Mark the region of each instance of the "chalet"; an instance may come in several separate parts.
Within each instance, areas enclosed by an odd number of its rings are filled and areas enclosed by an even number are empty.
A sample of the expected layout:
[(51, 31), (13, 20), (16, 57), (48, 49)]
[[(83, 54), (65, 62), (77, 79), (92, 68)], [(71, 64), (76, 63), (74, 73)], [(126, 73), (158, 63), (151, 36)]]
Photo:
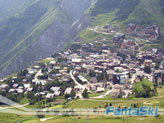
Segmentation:
[(133, 45), (129, 47), (127, 46), (125, 46), (121, 47), (120, 51), (122, 54), (131, 55), (135, 55), (135, 46)]
[(104, 92), (106, 90), (102, 87), (97, 87), (97, 88), (96, 92), (99, 93)]
[(51, 57), (47, 57), (49, 58), (46, 58), (46, 60), (55, 60), (55, 59)]
[(8, 80), (7, 78), (4, 78), (0, 80), (0, 82), (4, 82)]
[(56, 78), (57, 77), (56, 74), (49, 74), (48, 76), (48, 80), (52, 80)]
[(90, 89), (88, 90), (94, 91), (98, 88), (94, 85), (90, 85), (89, 87)]
[(4, 91), (8, 86), (7, 84), (0, 84), (0, 91)]
[(164, 83), (164, 70), (156, 70), (153, 75), (153, 83), (157, 85), (163, 85)]
[(91, 77), (90, 80), (92, 83), (97, 83), (98, 81), (96, 77)]
[(102, 50), (102, 54), (104, 54), (110, 56), (111, 54), (110, 50)]
[(115, 35), (113, 39), (113, 42), (116, 43), (120, 43), (126, 38), (125, 34), (117, 34), (119, 35)]
[(11, 93), (16, 92), (16, 89), (9, 89), (9, 93)]
[(160, 64), (160, 69), (164, 69), (164, 59)]
[(62, 81), (65, 82), (69, 82), (71, 80), (71, 76), (68, 74), (63, 76), (62, 77)]
[(109, 29), (113, 27), (109, 24), (106, 25), (102, 28), (105, 29)]
[(55, 97), (55, 95), (51, 93), (48, 93), (46, 96), (47, 99), (50, 99)]
[(127, 83), (129, 80), (129, 73), (127, 72), (123, 72), (121, 73), (115, 73), (114, 75), (113, 84), (127, 84)]
[(127, 26), (126, 31), (126, 33), (133, 33), (137, 31), (138, 26), (137, 25), (133, 23), (129, 23)]
[(28, 80), (27, 79), (23, 79), (22, 82), (27, 82)]
[(19, 85), (18, 84), (14, 84), (13, 87), (15, 90)]
[(23, 89), (24, 87), (23, 86), (19, 86), (18, 89)]
[(76, 54), (72, 54), (67, 57), (68, 60), (76, 59), (79, 58), (79, 55), (75, 53)]
[(33, 68), (39, 70), (40, 68), (40, 66), (36, 65), (34, 66), (33, 67)]
[(31, 92), (33, 89), (34, 88), (27, 88), (27, 92)]
[(27, 68), (28, 74), (32, 75), (36, 73), (38, 71), (35, 69), (28, 68), (28, 70)]
[(58, 92), (60, 89), (60, 87), (51, 87), (50, 90), (54, 92)]
[(56, 61), (52, 61), (51, 60), (50, 65), (55, 65), (56, 63)]
[(153, 61), (149, 59), (145, 59), (144, 62), (144, 66), (148, 66), (153, 67)]
[(107, 70), (109, 71), (106, 71), (108, 76), (107, 80), (108, 78), (108, 81), (113, 81), (114, 77), (114, 75), (115, 71), (111, 70)]
[(121, 44), (121, 48), (126, 48), (127, 47), (134, 46), (135, 45), (133, 40), (131, 39), (128, 39), (124, 40)]
[(123, 96), (123, 98), (127, 98), (132, 94), (132, 90), (130, 89), (128, 90), (123, 90), (122, 98)]
[(62, 93), (59, 91), (55, 91), (54, 94), (56, 96), (58, 96)]
[(136, 75), (135, 76), (135, 80), (137, 81), (141, 81), (142, 78), (144, 78), (144, 71), (137, 71)]
[(83, 62), (82, 59), (72, 59), (72, 64), (75, 65), (82, 65)]
[(65, 94), (71, 94), (71, 93), (73, 89), (71, 88), (67, 88), (64, 93)]
[(12, 79), (13, 80), (17, 80), (17, 76), (13, 76)]
[(76, 91), (80, 91), (82, 89), (78, 87), (80, 86), (74, 86), (74, 90)]
[(89, 81), (82, 76), (80, 75), (79, 74), (78, 79), (82, 81), (83, 84), (85, 84)]
[(27, 89), (31, 87), (31, 84), (24, 84), (24, 88)]
[(160, 27), (158, 25), (154, 25), (152, 26), (146, 27), (144, 33), (146, 35), (150, 35), (148, 36), (152, 39), (156, 39), (154, 40), (158, 39), (160, 32)]
[(59, 66), (55, 66), (54, 69), (56, 70), (60, 70), (62, 68)]
[(111, 98), (118, 98), (121, 94), (121, 90), (119, 89), (113, 89), (110, 93)]
[(17, 93), (23, 93), (25, 91), (22, 89), (16, 89)]

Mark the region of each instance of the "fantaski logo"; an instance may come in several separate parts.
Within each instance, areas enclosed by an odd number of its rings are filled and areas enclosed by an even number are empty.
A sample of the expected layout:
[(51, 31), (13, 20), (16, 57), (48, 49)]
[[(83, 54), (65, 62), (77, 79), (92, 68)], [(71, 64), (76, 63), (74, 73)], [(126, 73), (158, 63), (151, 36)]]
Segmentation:
[(116, 116), (157, 116), (158, 114), (158, 107), (153, 108), (149, 106), (145, 106), (138, 108), (131, 108), (133, 107), (125, 108), (116, 108), (112, 106), (110, 108), (109, 106), (106, 110), (106, 115), (109, 116), (109, 115)]

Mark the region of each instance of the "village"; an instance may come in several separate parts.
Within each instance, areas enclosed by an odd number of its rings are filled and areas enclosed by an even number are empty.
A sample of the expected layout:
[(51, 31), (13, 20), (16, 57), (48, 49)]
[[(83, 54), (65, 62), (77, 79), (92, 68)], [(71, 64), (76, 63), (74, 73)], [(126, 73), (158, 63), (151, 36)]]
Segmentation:
[[(161, 49), (151, 48), (145, 51), (141, 50), (134, 38), (133, 39), (125, 37), (128, 35), (137, 32), (138, 36), (142, 34), (148, 36), (148, 39), (156, 40), (159, 36), (160, 32), (160, 28), (156, 25), (154, 26), (146, 27), (144, 31), (137, 31), (138, 26), (132, 23), (127, 25), (126, 34), (118, 33), (118, 32), (114, 35), (113, 40), (104, 43), (100, 41), (96, 41), (91, 43), (85, 43), (85, 44), (77, 42), (73, 44), (70, 48), (64, 51), (55, 54), (51, 57), (47, 58), (40, 62), (37, 62), (33, 65), (17, 74), (12, 76), (8, 78), (2, 78), (0, 81), (0, 91), (2, 94), (7, 93), (14, 95), (25, 94), (34, 97), (38, 96), (42, 99), (49, 99), (50, 101), (61, 96), (69, 100), (77, 99), (92, 98), (92, 99), (101, 98), (108, 96), (114, 99), (119, 98), (128, 98), (135, 93), (133, 93), (134, 83), (140, 82), (144, 79), (150, 81), (156, 86), (160, 85), (164, 85), (164, 53)], [(112, 33), (116, 30), (109, 25), (103, 27), (104, 33)], [(112, 46), (108, 46), (108, 42), (112, 42)], [(96, 95), (90, 97), (86, 96), (89, 95)]]

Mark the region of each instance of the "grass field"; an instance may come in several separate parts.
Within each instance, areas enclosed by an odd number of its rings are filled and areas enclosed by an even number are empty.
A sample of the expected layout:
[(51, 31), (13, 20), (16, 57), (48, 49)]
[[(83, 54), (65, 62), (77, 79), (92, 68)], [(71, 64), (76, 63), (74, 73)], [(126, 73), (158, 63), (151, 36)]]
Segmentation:
[[(52, 108), (64, 108), (62, 107), (71, 108), (86, 108), (84, 109), (91, 108), (104, 108), (106, 104), (112, 103), (113, 106), (117, 107), (121, 106), (121, 107), (125, 106), (128, 107), (132, 104), (137, 104), (140, 106), (159, 106), (159, 108), (164, 108), (164, 86), (160, 86), (162, 87), (157, 88), (158, 93), (157, 96), (150, 98), (141, 98), (117, 99), (113, 99), (108, 96), (105, 97), (101, 99), (97, 99), (79, 100), (74, 100), (70, 102), (68, 102), (65, 106), (64, 104), (58, 105), (51, 107)], [(78, 117), (78, 116), (45, 116), (44, 118), (52, 117), (54, 119), (50, 119), (43, 122), (42, 123), (87, 123), (85, 122), (94, 123), (110, 123), (108, 122), (115, 123), (150, 123), (154, 122), (159, 123), (163, 123), (164, 121), (164, 116), (154, 117), (125, 117), (97, 116), (89, 116), (89, 120), (87, 120), (87, 116), (81, 116), (79, 120)], [(35, 116), (25, 116), (21, 115), (9, 114), (1, 113), (0, 116), (0, 123), (16, 123), (16, 121), (23, 121), (20, 123), (41, 123), (41, 121)], [(27, 105), (29, 106), (24, 106), (27, 108), (37, 108), (37, 105)], [(23, 102), (21, 103), (28, 101), (25, 99), (21, 101)]]
[(22, 120), (27, 118), (27, 116), (23, 116), (12, 114), (10, 114), (0, 113), (0, 123), (14, 123), (19, 120)]
[[(100, 116), (81, 116), (80, 119), (76, 116), (65, 117), (59, 116), (55, 116), (54, 118), (43, 122), (44, 123), (110, 123), (108, 122), (113, 123), (142, 123), (140, 122), (145, 123), (154, 123), (152, 122), (160, 123), (164, 122), (164, 118), (163, 116), (158, 118), (154, 117), (116, 117)], [(41, 121), (39, 119), (35, 118), (36, 119), (28, 120), (22, 123), (41, 123)]]
[(81, 31), (78, 35), (77, 37), (82, 38), (80, 39), (86, 40), (82, 43), (86, 43), (96, 41), (96, 39), (101, 38), (106, 38), (107, 40), (111, 40), (113, 37), (113, 35), (106, 35), (99, 33), (91, 31), (86, 29), (86, 30)]

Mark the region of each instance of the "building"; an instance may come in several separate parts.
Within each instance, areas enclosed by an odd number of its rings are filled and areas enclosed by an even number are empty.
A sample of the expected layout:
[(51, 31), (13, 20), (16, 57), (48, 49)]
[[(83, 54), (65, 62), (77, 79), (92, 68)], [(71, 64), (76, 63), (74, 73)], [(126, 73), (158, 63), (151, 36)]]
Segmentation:
[(89, 83), (88, 82), (88, 80), (83, 77), (84, 76), (79, 75), (78, 78), (83, 84)]
[(55, 95), (51, 93), (48, 93), (46, 96), (47, 99), (51, 99), (55, 97)]
[(126, 31), (126, 33), (133, 33), (137, 31), (138, 26), (137, 25), (133, 23), (129, 23), (127, 26)]
[(83, 61), (82, 63), (82, 59), (78, 59), (74, 58), (76, 59), (72, 59), (72, 64), (75, 65), (82, 65)]
[(164, 70), (156, 70), (153, 75), (153, 83), (157, 85), (163, 85), (164, 83)]
[(71, 94), (71, 93), (73, 89), (71, 88), (67, 88), (64, 93), (65, 94)]
[(4, 91), (8, 86), (7, 84), (0, 84), (0, 91)]
[(154, 25), (152, 26), (146, 27), (144, 33), (145, 35), (149, 35), (150, 40), (151, 39), (156, 39), (154, 40), (158, 39), (160, 32), (160, 27), (158, 25)]
[(96, 92), (99, 93), (104, 92), (106, 90), (102, 87), (97, 87), (97, 88)]
[(116, 43), (120, 43), (124, 40), (125, 40), (126, 37), (125, 34), (117, 34), (119, 35), (115, 35), (113, 39), (113, 42)]
[(129, 73), (127, 72), (124, 72), (120, 73), (114, 73), (113, 85), (114, 84), (127, 84), (129, 80)]

